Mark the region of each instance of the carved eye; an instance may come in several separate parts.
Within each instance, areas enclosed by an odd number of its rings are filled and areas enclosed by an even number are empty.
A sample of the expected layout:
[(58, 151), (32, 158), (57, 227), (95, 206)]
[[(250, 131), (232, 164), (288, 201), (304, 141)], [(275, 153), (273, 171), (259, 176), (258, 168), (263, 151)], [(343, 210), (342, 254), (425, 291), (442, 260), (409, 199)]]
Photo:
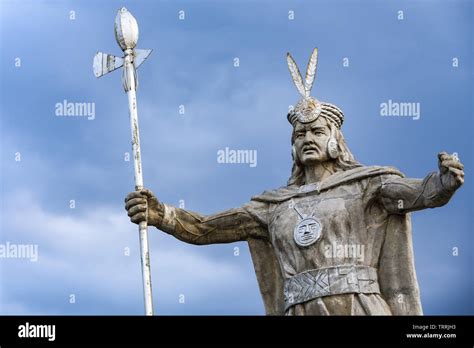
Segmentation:
[(313, 134), (320, 135), (325, 134), (325, 131), (324, 130), (319, 128), (314, 128), (316, 129), (312, 129)]

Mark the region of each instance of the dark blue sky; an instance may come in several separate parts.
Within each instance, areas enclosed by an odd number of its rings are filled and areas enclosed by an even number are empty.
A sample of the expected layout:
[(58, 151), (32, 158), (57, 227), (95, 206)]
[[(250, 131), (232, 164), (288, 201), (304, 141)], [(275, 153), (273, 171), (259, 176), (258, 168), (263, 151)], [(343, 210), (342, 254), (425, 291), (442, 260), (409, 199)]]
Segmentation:
[[(303, 71), (313, 46), (319, 48), (319, 62), (313, 96), (337, 105), (345, 112), (344, 136), (355, 157), (364, 164), (394, 165), (410, 177), (422, 177), (437, 169), (437, 155), (439, 151), (457, 152), (465, 165), (466, 182), (446, 207), (413, 213), (415, 260), (425, 314), (473, 314), (472, 197), (472, 115), (472, 42), (473, 4), (468, 1), (101, 1), (1, 1), (1, 76), (0, 80), (1, 140), (1, 243), (39, 244), (39, 262), (22, 259), (0, 259), (1, 275), (0, 314), (142, 314), (143, 308), (137, 232), (123, 209), (123, 197), (133, 189), (133, 163), (124, 161), (124, 153), (130, 151), (127, 99), (121, 85), (120, 71), (97, 80), (92, 73), (92, 59), (96, 51), (121, 54), (114, 38), (113, 23), (117, 9), (125, 5), (139, 21), (140, 34), (139, 48), (153, 48), (154, 52), (139, 70), (138, 102), (145, 183), (164, 202), (175, 205), (184, 200), (186, 208), (206, 214), (242, 205), (253, 195), (285, 184), (291, 169), (290, 140), (291, 128), (286, 119), (287, 107), (299, 100), (287, 69), (285, 55), (290, 51)], [(246, 243), (197, 247), (184, 244), (151, 228), (150, 236), (155, 308), (158, 314), (264, 314), (263, 308)], [(388, 101), (420, 103), (421, 118), (380, 117), (380, 104)], [(258, 150), (258, 165), (217, 163), (217, 151), (225, 148)], [(95, 103), (95, 118), (55, 116), (55, 105), (64, 101)], [(185, 10), (185, 21), (178, 20), (178, 11)], [(288, 11), (294, 11), (295, 20), (288, 20)], [(21, 162), (14, 161), (16, 152), (21, 153)], [(237, 68), (232, 64), (237, 56), (241, 65)], [(349, 58), (349, 67), (343, 67), (343, 58)], [(21, 58), (21, 67), (15, 67), (15, 58)], [(179, 114), (179, 105), (185, 106), (185, 115)], [(75, 200), (76, 209), (69, 209), (70, 200)], [(459, 256), (453, 256), (452, 248), (458, 248)], [(76, 303), (69, 303), (70, 295), (75, 295)], [(123, 255), (128, 246), (131, 256)], [(397, 18), (403, 10), (403, 21)]]

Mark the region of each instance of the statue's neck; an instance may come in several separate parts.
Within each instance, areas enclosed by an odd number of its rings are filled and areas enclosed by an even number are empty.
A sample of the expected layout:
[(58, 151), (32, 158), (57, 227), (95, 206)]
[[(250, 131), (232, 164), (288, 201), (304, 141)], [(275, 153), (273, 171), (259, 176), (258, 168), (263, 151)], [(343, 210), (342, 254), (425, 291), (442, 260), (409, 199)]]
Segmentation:
[(314, 165), (304, 166), (305, 177), (305, 184), (309, 184), (322, 181), (324, 180), (336, 172), (335, 166), (333, 161), (327, 161), (323, 163), (318, 163)]

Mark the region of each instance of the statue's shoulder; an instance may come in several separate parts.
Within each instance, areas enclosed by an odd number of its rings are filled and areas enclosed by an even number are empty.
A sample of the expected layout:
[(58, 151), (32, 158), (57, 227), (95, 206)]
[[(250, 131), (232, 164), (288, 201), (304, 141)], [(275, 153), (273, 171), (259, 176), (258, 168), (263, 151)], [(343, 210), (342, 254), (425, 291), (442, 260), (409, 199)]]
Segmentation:
[(272, 190), (265, 191), (258, 195), (253, 196), (250, 200), (256, 201), (272, 203), (280, 202), (289, 199), (297, 194), (299, 190), (299, 186), (295, 185), (289, 185), (285, 186)]
[(395, 175), (399, 176), (404, 177), (404, 174), (394, 167), (388, 166), (361, 166), (348, 170), (344, 171), (340, 171), (335, 173), (321, 183), (321, 186), (326, 187), (337, 185), (354, 181), (364, 180), (363, 179), (380, 175)]
[(319, 183), (305, 185), (301, 186), (295, 185), (291, 185), (285, 186), (272, 190), (265, 191), (261, 194), (252, 197), (252, 201), (257, 201), (271, 203), (276, 203), (285, 201), (294, 197), (307, 194), (314, 191), (321, 191), (330, 189), (340, 185), (358, 181), (368, 178), (380, 175), (396, 175), (404, 178), (404, 174), (394, 167), (386, 166), (361, 166), (344, 171), (340, 171), (335, 173), (326, 179)]

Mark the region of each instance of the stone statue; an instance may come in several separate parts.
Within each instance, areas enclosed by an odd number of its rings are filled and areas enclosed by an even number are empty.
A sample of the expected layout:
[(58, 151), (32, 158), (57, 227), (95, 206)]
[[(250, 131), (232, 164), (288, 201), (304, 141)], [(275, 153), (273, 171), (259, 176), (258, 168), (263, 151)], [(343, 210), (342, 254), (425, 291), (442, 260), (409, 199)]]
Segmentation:
[(125, 207), (134, 224), (143, 221), (187, 243), (199, 245), (248, 241), (251, 254), (267, 315), (421, 315), (422, 311), (414, 264), (410, 212), (427, 208), (443, 206), (463, 183), (464, 177), (463, 167), (457, 156), (441, 152), (438, 156), (439, 171), (431, 173), (423, 179), (407, 178), (394, 167), (364, 166), (357, 162), (346, 144), (341, 131), (344, 115), (337, 106), (320, 101), (310, 96), (317, 65), (317, 49), (314, 49), (309, 61), (304, 81), (290, 53), (287, 58), (292, 78), (302, 98), (286, 116), (293, 127), (291, 142), (293, 162), (292, 173), (286, 186), (252, 197), (249, 202), (241, 207), (206, 216), (159, 202), (149, 189), (129, 193), (125, 200)]

